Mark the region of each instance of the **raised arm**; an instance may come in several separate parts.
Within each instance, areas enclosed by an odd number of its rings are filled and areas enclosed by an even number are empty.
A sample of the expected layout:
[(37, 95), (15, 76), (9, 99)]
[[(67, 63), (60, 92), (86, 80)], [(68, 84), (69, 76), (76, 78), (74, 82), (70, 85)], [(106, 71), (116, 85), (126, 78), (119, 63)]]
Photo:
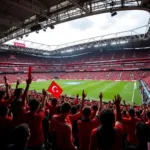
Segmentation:
[(116, 121), (121, 122), (122, 122), (122, 119), (120, 107), (121, 98), (119, 94), (115, 96), (113, 101), (116, 106)]
[(44, 110), (45, 110), (45, 106), (47, 101), (47, 92), (44, 88), (42, 91), (43, 97), (43, 99), (41, 109)]
[(27, 107), (26, 106), (28, 95), (29, 88), (32, 81), (33, 77), (29, 76), (27, 80), (26, 81), (26, 86), (22, 100), (23, 106), (23, 107)]
[(20, 83), (20, 82), (19, 78), (16, 82), (16, 88), (14, 89), (17, 89)]
[(82, 101), (81, 110), (84, 106), (85, 99), (87, 95), (87, 93), (86, 95), (83, 89), (82, 96)]
[(10, 87), (7, 81), (8, 81), (6, 75), (4, 77), (4, 81), (6, 89), (6, 99), (9, 99), (10, 97)]
[(103, 94), (104, 93), (100, 92), (99, 97), (99, 106), (100, 104), (99, 109), (97, 112), (96, 116), (99, 116), (102, 109), (102, 104)]

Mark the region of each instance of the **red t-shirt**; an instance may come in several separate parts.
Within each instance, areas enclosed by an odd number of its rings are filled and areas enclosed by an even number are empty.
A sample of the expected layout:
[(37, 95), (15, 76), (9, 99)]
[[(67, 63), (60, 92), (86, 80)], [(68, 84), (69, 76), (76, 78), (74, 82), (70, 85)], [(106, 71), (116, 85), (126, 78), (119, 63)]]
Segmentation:
[(1, 100), (0, 102), (0, 106), (9, 106), (10, 102), (11, 104), (12, 99), (10, 100)]
[(25, 114), (25, 121), (29, 126), (31, 134), (31, 136), (28, 143), (28, 147), (31, 147), (38, 146), (44, 143), (44, 139), (43, 130), (42, 122), (44, 118), (45, 113), (44, 112), (43, 110), (38, 113), (35, 113), (29, 112)]
[(89, 149), (90, 137), (91, 133), (94, 128), (98, 127), (98, 124), (96, 127), (97, 121), (97, 119), (95, 118), (92, 120), (85, 120), (83, 119), (78, 121), (79, 138), (79, 142), (80, 148), (82, 150), (87, 150)]
[(62, 149), (60, 150), (73, 150), (74, 148), (73, 142), (74, 142), (73, 136), (72, 133), (72, 127), (68, 120), (68, 118), (64, 119), (60, 117), (62, 116), (58, 115), (54, 115), (51, 121), (50, 127), (51, 131), (55, 131), (56, 135), (56, 145), (60, 148)]
[(137, 144), (138, 143), (138, 139), (135, 133), (136, 126), (137, 122), (142, 121), (138, 118), (123, 118), (123, 124), (125, 125), (127, 134), (127, 141), (131, 144)]
[(150, 121), (147, 121), (146, 124), (150, 125)]
[[(123, 132), (123, 128), (122, 124), (119, 124), (115, 126), (116, 134), (116, 139), (113, 145), (112, 150), (122, 150), (122, 140), (123, 134), (124, 130)], [(90, 150), (101, 150), (99, 147), (99, 143), (97, 133), (98, 128), (96, 128), (92, 130), (90, 142)]]
[(48, 103), (47, 104), (47, 108), (48, 108), (51, 115), (52, 116), (55, 114), (57, 114), (57, 107)]

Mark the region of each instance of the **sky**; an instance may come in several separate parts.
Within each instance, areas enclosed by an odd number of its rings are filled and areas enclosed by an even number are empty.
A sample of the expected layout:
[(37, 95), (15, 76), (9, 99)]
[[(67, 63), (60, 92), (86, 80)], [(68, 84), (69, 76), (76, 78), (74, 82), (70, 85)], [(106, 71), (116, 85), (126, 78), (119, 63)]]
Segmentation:
[[(148, 24), (149, 14), (148, 12), (144, 11), (137, 11), (133, 10), (135, 11), (121, 11), (117, 12), (117, 16), (111, 17), (110, 13), (101, 14), (79, 19), (72, 21), (56, 25), (55, 24), (55, 29), (51, 30), (53, 29), (48, 28), (46, 32), (42, 30), (39, 31), (39, 34), (35, 33), (30, 33), (28, 37), (23, 36), (23, 40), (27, 40), (29, 41), (36, 42), (49, 45), (58, 45), (71, 42), (89, 38), (108, 34), (113, 33), (125, 31), (134, 29)], [(16, 39), (15, 39), (5, 43), (8, 44), (13, 44)], [(26, 43), (23, 41), (18, 41), (18, 42), (22, 43)], [(138, 31), (141, 32), (141, 31), (142, 30)]]

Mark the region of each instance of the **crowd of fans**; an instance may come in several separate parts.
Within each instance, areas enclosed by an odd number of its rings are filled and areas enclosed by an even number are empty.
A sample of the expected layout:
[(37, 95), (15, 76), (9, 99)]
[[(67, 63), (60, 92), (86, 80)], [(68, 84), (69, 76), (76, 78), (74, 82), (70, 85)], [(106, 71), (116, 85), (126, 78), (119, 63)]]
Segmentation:
[(87, 101), (85, 92), (83, 90), (81, 100), (77, 94), (76, 98), (72, 99), (64, 95), (57, 99), (52, 96), (43, 89), (42, 94), (38, 93), (35, 91), (29, 91), (30, 86), (33, 78), (30, 75), (26, 81), (25, 91), (19, 87), (20, 81), (17, 80), (15, 89), (11, 89), (11, 86), (7, 83), (7, 78), (5, 75), (4, 80), (5, 87), (0, 87), (0, 150), (74, 150), (149, 150), (150, 132), (150, 105), (146, 104), (139, 106), (126, 104), (124, 99), (123, 101), (120, 95), (114, 96), (113, 101), (109, 101), (108, 103), (103, 102), (103, 93), (100, 92), (99, 97), (99, 102), (95, 101)]

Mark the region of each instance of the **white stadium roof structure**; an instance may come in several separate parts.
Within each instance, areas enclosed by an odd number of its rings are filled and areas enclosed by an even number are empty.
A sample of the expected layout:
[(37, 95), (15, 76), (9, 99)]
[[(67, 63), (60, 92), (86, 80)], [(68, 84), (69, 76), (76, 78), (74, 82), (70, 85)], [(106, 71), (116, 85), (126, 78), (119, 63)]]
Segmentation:
[[(101, 50), (107, 49), (108, 50), (114, 49), (147, 48), (150, 46), (150, 33), (149, 29), (150, 25), (150, 22), (145, 26), (133, 30), (111, 34), (73, 42), (60, 45), (46, 45), (38, 43), (27, 41), (22, 41), (27, 44), (25, 48), (17, 47), (10, 45), (5, 45), (4, 43), (12, 39), (18, 38), (28, 34), (37, 30), (45, 29), (45, 28), (49, 27), (53, 29), (55, 25), (75, 19), (97, 14), (106, 13), (111, 11), (116, 12), (114, 11), (137, 10), (144, 10), (150, 12), (150, 4), (149, 0), (17, 0), (19, 1), (13, 0), (1, 0), (0, 3), (0, 50), (11, 50), (22, 52), (38, 55), (44, 54), (48, 56), (72, 51), (82, 50), (86, 48), (90, 49), (100, 47)], [(144, 30), (145, 32), (141, 34), (140, 30)]]

